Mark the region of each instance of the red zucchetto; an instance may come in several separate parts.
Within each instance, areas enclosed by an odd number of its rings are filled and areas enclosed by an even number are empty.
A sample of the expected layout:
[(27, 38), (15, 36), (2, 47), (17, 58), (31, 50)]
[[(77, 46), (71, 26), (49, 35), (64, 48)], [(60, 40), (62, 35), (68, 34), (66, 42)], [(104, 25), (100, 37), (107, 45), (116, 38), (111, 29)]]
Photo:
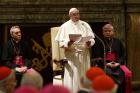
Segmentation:
[(12, 72), (12, 70), (10, 68), (3, 66), (1, 67), (0, 68), (0, 81), (6, 79)]
[(104, 75), (105, 73), (101, 68), (97, 67), (93, 67), (89, 68), (86, 72), (86, 77), (90, 80), (92, 81), (94, 78), (100, 75)]

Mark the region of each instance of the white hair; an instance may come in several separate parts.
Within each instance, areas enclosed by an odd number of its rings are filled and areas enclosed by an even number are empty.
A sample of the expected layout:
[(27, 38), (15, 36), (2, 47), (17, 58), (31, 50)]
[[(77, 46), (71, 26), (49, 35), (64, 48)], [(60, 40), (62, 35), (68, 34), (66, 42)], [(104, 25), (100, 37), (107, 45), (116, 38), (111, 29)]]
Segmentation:
[(72, 13), (79, 13), (79, 10), (76, 8), (71, 8), (69, 11), (69, 15)]
[(13, 30), (17, 28), (20, 29), (20, 27), (18, 26), (12, 26), (10, 29), (10, 34), (11, 34), (15, 31)]
[(27, 86), (27, 85), (29, 86), (33, 86), (39, 89), (41, 89), (43, 85), (43, 79), (41, 75), (39, 74), (41, 73), (39, 73), (33, 69), (29, 69), (25, 74), (24, 73), (21, 81), (21, 85), (23, 85)]
[(112, 28), (110, 29), (114, 30), (114, 27), (110, 24), (106, 24), (103, 26), (103, 30), (105, 29)]

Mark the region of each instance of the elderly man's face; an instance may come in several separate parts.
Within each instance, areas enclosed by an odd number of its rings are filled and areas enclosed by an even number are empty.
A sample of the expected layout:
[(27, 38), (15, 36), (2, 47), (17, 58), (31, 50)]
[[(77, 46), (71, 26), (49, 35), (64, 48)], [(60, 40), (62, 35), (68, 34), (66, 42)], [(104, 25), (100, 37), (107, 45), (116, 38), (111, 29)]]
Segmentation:
[(16, 41), (20, 41), (21, 39), (21, 30), (18, 28), (14, 28), (12, 34), (11, 33), (12, 38), (16, 40)]
[(111, 28), (107, 28), (103, 29), (103, 34), (105, 38), (112, 38), (114, 34), (113, 29)]
[(72, 21), (76, 22), (80, 20), (80, 16), (79, 12), (74, 12), (76, 13), (72, 13), (71, 12), (70, 17), (72, 20)]

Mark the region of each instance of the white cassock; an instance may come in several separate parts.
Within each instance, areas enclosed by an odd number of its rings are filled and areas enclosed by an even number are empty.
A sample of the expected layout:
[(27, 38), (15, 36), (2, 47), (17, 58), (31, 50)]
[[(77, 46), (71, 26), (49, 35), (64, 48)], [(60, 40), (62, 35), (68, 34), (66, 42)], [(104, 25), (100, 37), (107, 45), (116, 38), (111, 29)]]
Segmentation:
[[(89, 68), (90, 68), (90, 55), (89, 48), (84, 46), (86, 45), (84, 44), (79, 45), (73, 44), (72, 46), (68, 47), (68, 42), (70, 41), (69, 36), (69, 34), (80, 34), (83, 36), (81, 37), (92, 36), (92, 39), (90, 39), (91, 43), (91, 46), (94, 45), (95, 42), (94, 37), (95, 39), (93, 32), (88, 23), (85, 22), (80, 20), (77, 22), (73, 22), (72, 20), (68, 20), (70, 21), (65, 22), (60, 28), (55, 38), (55, 40), (59, 42), (60, 46), (61, 47), (65, 47), (71, 50), (74, 50), (72, 51), (65, 50), (65, 56), (68, 61), (69, 62), (65, 65), (64, 78), (64, 86), (68, 87), (72, 92), (73, 93), (77, 93), (77, 92), (80, 87), (80, 78), (85, 75), (86, 70)], [(78, 49), (83, 51), (79, 52), (75, 51), (75, 47), (76, 48)]]

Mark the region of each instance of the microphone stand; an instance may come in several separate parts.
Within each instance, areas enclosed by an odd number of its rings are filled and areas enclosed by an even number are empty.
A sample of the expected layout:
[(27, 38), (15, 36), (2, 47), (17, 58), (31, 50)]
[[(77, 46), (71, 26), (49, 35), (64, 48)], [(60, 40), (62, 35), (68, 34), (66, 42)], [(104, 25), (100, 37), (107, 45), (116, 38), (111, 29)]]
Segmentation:
[[(105, 44), (103, 40), (98, 36), (94, 33), (95, 37), (97, 37), (98, 41), (99, 39), (101, 43), (102, 43), (104, 51), (103, 50), (104, 53), (104, 57), (103, 55), (104, 58), (103, 59), (104, 63), (103, 61), (104, 65), (104, 70), (106, 73), (106, 53)], [(87, 29), (88, 29), (86, 25), (83, 23), (81, 24)]]
[(105, 44), (103, 40), (98, 36), (94, 33), (95, 37), (97, 37), (98, 40), (102, 43), (104, 51), (102, 52), (104, 53), (103, 57), (104, 69), (105, 73), (106, 71), (106, 53)]

